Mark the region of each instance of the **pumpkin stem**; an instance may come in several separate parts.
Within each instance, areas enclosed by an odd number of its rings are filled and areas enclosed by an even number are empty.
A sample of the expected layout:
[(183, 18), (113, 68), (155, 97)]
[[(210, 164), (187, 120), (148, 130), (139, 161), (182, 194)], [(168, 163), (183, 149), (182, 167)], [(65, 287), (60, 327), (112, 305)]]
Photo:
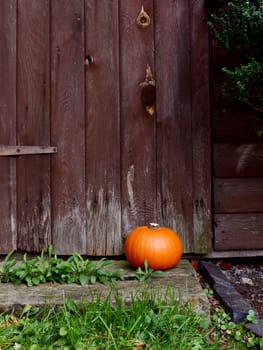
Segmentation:
[(158, 223), (149, 223), (148, 226), (149, 229), (154, 230), (158, 230), (160, 226)]

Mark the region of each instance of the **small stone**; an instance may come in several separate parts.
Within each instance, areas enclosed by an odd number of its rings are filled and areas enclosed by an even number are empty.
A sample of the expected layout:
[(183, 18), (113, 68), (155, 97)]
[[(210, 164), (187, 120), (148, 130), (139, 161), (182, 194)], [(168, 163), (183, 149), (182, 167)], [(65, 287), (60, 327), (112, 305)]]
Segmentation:
[(236, 268), (234, 272), (235, 272), (236, 275), (239, 275), (243, 273), (242, 269)]
[(244, 284), (246, 284), (252, 286), (254, 285), (252, 279), (251, 279), (247, 277), (242, 277), (241, 279), (241, 283)]

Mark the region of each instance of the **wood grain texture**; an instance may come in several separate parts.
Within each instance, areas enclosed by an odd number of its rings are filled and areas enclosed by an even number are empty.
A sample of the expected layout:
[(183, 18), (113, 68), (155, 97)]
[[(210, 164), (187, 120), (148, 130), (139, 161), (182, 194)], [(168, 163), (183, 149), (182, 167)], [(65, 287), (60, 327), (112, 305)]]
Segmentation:
[(236, 143), (216, 143), (214, 146), (214, 176), (217, 177), (263, 177), (263, 145), (259, 143), (242, 143), (244, 144)]
[(209, 52), (208, 30), (207, 23), (208, 14), (207, 13), (207, 3), (203, 0), (190, 0), (191, 45), (191, 76), (192, 88), (191, 92), (192, 96), (192, 131), (191, 136), (192, 140), (193, 160), (193, 195), (192, 199), (193, 211), (193, 223), (194, 245), (193, 251), (196, 253), (208, 253), (212, 248), (211, 202), (211, 143), (209, 142), (211, 138), (210, 117), (210, 111)]
[(86, 226), (85, 193), (85, 141), (84, 64), (85, 57), (84, 48), (84, 2), (80, 0), (71, 1), (51, 0), (51, 23), (52, 57), (51, 61), (52, 91), (51, 95), (52, 115), (52, 133), (51, 137), (52, 145), (57, 145), (59, 150), (57, 155), (52, 156), (52, 220), (53, 242), (57, 253), (70, 254), (74, 251), (81, 253), (86, 253)]
[[(49, 96), (49, 0), (40, 1), (26, 1), (18, 1), (18, 24), (17, 53), (18, 57), (17, 74), (17, 143), (21, 145), (50, 145)], [(50, 199), (50, 161), (49, 156), (28, 156), (17, 159), (17, 203), (18, 225), (18, 248), (23, 251), (38, 252), (43, 248), (48, 246), (51, 242)]]
[(121, 60), (120, 64), (121, 84), (121, 161), (122, 171), (121, 176), (122, 208), (122, 229), (125, 236), (135, 227), (139, 225), (143, 225), (156, 220), (156, 154), (155, 131), (155, 116), (149, 116), (142, 104), (141, 99), (142, 89), (139, 84), (145, 80), (147, 64), (150, 65), (153, 74), (155, 77), (154, 62), (154, 44), (153, 27), (154, 21), (153, 0), (145, 0), (143, 4), (145, 10), (151, 18), (151, 25), (143, 29), (137, 25), (137, 17), (141, 9), (142, 3), (138, 0), (119, 1), (120, 11), (120, 48)]
[(254, 212), (259, 212), (263, 213), (263, 178), (243, 178), (237, 179), (234, 178), (230, 179), (214, 179), (214, 207), (215, 213), (236, 213), (241, 212), (245, 213)]
[[(23, 250), (38, 251), (51, 242), (55, 244), (57, 253), (70, 254), (74, 251), (92, 255), (118, 255), (123, 253), (123, 241), (132, 228), (153, 221), (175, 229), (183, 239), (185, 253), (207, 253), (211, 248), (211, 154), (208, 37), (206, 21), (207, 17), (205, 0), (171, 0), (163, 1), (145, 0), (143, 5), (151, 20), (150, 27), (138, 27), (137, 20), (142, 4), (139, 0), (76, 0), (72, 1), (54, 0), (11, 0), (0, 2), (0, 75), (4, 83), (0, 88), (0, 145), (11, 146), (58, 147), (58, 154), (11, 156), (0, 157), (0, 182), (1, 198), (0, 205), (2, 225), (0, 231), (1, 248), (5, 252), (17, 247)], [(255, 123), (250, 121), (253, 114), (247, 107), (228, 99), (222, 99), (220, 88), (223, 76), (215, 60), (226, 62), (230, 58), (214, 49), (212, 103), (214, 158), (212, 168), (215, 178), (215, 208), (221, 210), (245, 210), (245, 202), (254, 198), (253, 206), (247, 206), (252, 216), (261, 205), (262, 191), (260, 186), (263, 175), (262, 159), (257, 154), (262, 145), (256, 144)], [(151, 67), (156, 83), (156, 113), (151, 117), (141, 102), (142, 88), (139, 84), (145, 80), (147, 63)], [(16, 243), (16, 217), (18, 213), (18, 247)], [(16, 204), (16, 181), (18, 200)], [(24, 148), (25, 154), (31, 150)]]
[[(0, 75), (1, 79), (0, 90), (0, 144), (15, 144), (16, 140), (16, 51), (16, 0), (1, 1), (0, 14)], [(0, 253), (6, 253), (12, 250), (16, 249), (17, 238), (16, 231), (17, 220), (16, 219), (16, 164), (14, 159), (0, 157), (0, 191), (1, 195), (0, 206)]]
[(193, 248), (193, 209), (192, 205), (193, 187), (192, 183), (193, 175), (192, 131), (191, 108), (191, 66), (189, 47), (190, 49), (189, 1), (184, 0), (174, 1), (166, 0), (165, 5), (160, 1), (155, 1), (155, 36), (156, 52), (155, 65), (156, 69), (157, 119), (157, 161), (158, 217), (158, 222), (177, 231), (182, 239), (185, 252), (191, 252)]
[(241, 214), (216, 214), (214, 217), (215, 232), (214, 245), (216, 251), (241, 250), (256, 250), (263, 249), (263, 213), (245, 213)]
[(120, 113), (119, 62), (119, 16), (118, 1), (97, 0), (87, 0), (85, 4), (86, 30), (86, 57), (90, 56), (94, 59), (93, 63), (86, 66), (86, 126), (87, 130), (86, 137), (86, 195), (87, 217), (87, 255), (119, 255), (123, 253), (123, 245), (121, 233), (121, 203), (120, 180)]

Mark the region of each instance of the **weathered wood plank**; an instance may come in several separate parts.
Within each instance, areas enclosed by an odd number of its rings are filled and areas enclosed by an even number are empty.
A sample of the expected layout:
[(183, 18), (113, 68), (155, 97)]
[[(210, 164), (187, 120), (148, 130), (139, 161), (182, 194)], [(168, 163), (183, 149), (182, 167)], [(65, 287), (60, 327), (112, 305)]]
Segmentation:
[(232, 213), (245, 212), (247, 213), (252, 212), (263, 212), (263, 178), (233, 178), (229, 179), (214, 179), (214, 207), (215, 213)]
[(263, 145), (259, 143), (236, 144), (234, 143), (229, 144), (221, 143), (223, 144), (216, 143), (214, 146), (214, 177), (263, 177)]
[(123, 253), (123, 245), (121, 233), (120, 153), (120, 131), (119, 88), (119, 30), (118, 1), (97, 0), (86, 0), (85, 10), (86, 24), (86, 57), (92, 57), (94, 60), (92, 64), (86, 66), (86, 119), (87, 130), (86, 137), (86, 177), (87, 233), (87, 255), (119, 255)]
[(211, 168), (210, 164), (211, 156), (211, 143), (209, 142), (211, 133), (210, 126), (210, 99), (209, 76), (209, 58), (207, 16), (207, 3), (203, 0), (190, 0), (191, 45), (191, 67), (192, 97), (192, 131), (191, 135), (192, 139), (193, 157), (193, 196), (192, 200), (193, 206), (193, 223), (194, 245), (192, 250), (196, 253), (208, 253), (212, 247), (211, 207)]
[(157, 143), (158, 185), (158, 221), (163, 225), (168, 226), (177, 231), (183, 241), (184, 252), (193, 252), (193, 209), (192, 204), (193, 188), (192, 184), (193, 174), (193, 164), (191, 121), (191, 66), (189, 49), (190, 45), (189, 1), (183, 0), (176, 1), (168, 0), (164, 3), (160, 1), (155, 1), (155, 32), (156, 52), (155, 65), (156, 69), (157, 123)]
[[(257, 139), (256, 130), (263, 126), (263, 118), (260, 123), (260, 117), (257, 112), (253, 111), (251, 108), (242, 106), (244, 108), (213, 108), (213, 140), (216, 144), (218, 142), (231, 143), (235, 142), (240, 143), (247, 143), (256, 142)], [(258, 121), (254, 118), (258, 116)]]
[(54, 0), (50, 1), (51, 9), (51, 26), (52, 30), (51, 37), (52, 43), (51, 47), (52, 53), (51, 63), (52, 91), (51, 101), (52, 109), (52, 129), (51, 142), (59, 147), (59, 153), (52, 157), (52, 219), (53, 242), (57, 253), (70, 254), (74, 251), (81, 253), (86, 253), (86, 221), (85, 198), (85, 147), (84, 74), (84, 63), (85, 59), (84, 44), (84, 4), (83, 0), (67, 1)]
[(144, 9), (151, 18), (151, 22), (149, 26), (144, 28), (138, 26), (137, 21), (137, 16), (141, 10), (142, 2), (138, 0), (119, 1), (120, 13), (120, 33), (121, 65), (120, 69), (121, 79), (121, 134), (122, 192), (122, 223), (124, 236), (128, 234), (130, 230), (139, 225), (143, 225), (156, 220), (156, 155), (155, 132), (155, 115), (151, 116), (147, 113), (141, 101), (142, 88), (139, 84), (145, 80), (147, 64), (149, 64), (153, 74), (155, 76), (154, 63), (154, 47), (153, 24), (154, 17), (153, 4), (153, 0), (147, 0), (143, 3)]
[[(17, 53), (18, 57), (17, 74), (17, 143), (21, 145), (29, 144), (33, 145), (50, 144), (49, 99), (49, 0), (44, 0), (40, 2), (22, 1), (18, 1), (18, 44)], [(37, 252), (51, 243), (50, 185), (50, 161), (49, 157), (35, 156), (17, 158), (17, 195), (18, 233), (18, 248), (24, 251)]]
[[(0, 1), (0, 75), (1, 79), (0, 90), (0, 139), (1, 143), (12, 144), (16, 143), (16, 11), (16, 0)], [(14, 159), (6, 158), (0, 158), (0, 191), (1, 195), (0, 206), (0, 218), (1, 222), (0, 231), (0, 253), (3, 254), (15, 249), (17, 244), (16, 229), (16, 164)]]
[(0, 156), (8, 156), (23, 155), (42, 154), (46, 154), (57, 153), (57, 147), (52, 147), (54, 146), (49, 147), (41, 146), (18, 146), (20, 145), (14, 146), (0, 145)]
[(256, 250), (263, 249), (263, 213), (244, 213), (242, 214), (216, 214), (214, 217), (214, 231), (215, 229), (214, 247), (216, 251), (241, 250), (245, 250), (254, 249)]

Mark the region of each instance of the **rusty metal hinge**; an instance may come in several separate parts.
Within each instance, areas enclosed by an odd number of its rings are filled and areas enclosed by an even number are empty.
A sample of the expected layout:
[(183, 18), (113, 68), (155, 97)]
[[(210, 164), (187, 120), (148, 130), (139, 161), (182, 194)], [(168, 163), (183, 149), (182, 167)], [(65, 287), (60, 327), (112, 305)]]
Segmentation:
[(57, 147), (51, 146), (23, 146), (15, 145), (17, 146), (4, 145), (0, 145), (0, 156), (14, 156), (25, 155), (44, 154), (48, 154), (57, 153)]

